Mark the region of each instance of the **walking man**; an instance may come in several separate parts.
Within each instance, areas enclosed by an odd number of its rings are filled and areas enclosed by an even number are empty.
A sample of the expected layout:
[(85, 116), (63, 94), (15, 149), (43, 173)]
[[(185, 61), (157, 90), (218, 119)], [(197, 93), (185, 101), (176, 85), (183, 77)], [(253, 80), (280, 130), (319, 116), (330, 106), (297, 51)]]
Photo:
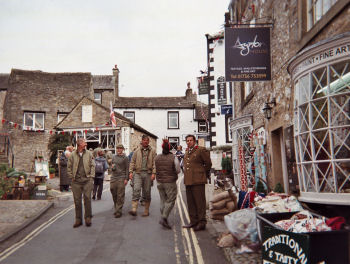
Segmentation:
[(104, 156), (104, 151), (100, 148), (95, 159), (95, 174), (94, 183), (93, 194), (92, 199), (95, 200), (96, 198), (96, 192), (97, 194), (97, 200), (101, 200), (102, 193), (103, 189), (103, 185), (105, 173), (108, 168), (108, 164), (106, 159)]
[(186, 150), (184, 158), (184, 183), (186, 187), (186, 192), (187, 202), (190, 220), (190, 224), (182, 226), (185, 228), (191, 228), (193, 227), (195, 231), (205, 230), (206, 226), (206, 208), (205, 185), (207, 182), (207, 178), (210, 174), (210, 170), (212, 165), (209, 151), (202, 147), (196, 146), (196, 139), (194, 135), (186, 135), (186, 142), (188, 147)]
[(156, 172), (157, 186), (159, 192), (160, 198), (160, 205), (161, 219), (159, 223), (166, 228), (171, 229), (171, 227), (168, 222), (168, 217), (170, 213), (174, 206), (177, 195), (177, 187), (176, 182), (179, 174), (181, 170), (179, 161), (177, 157), (170, 152), (170, 145), (168, 140), (163, 140), (162, 149), (162, 154), (158, 154), (155, 159)]
[(149, 216), (149, 210), (151, 199), (151, 182), (155, 179), (155, 175), (156, 171), (154, 163), (154, 159), (156, 155), (156, 151), (149, 145), (149, 138), (146, 134), (142, 136), (141, 146), (135, 150), (130, 163), (129, 172), (129, 179), (132, 180), (134, 176), (133, 190), (132, 199), (132, 209), (128, 213), (136, 217), (137, 213), (138, 202), (140, 198), (141, 188), (145, 198), (144, 212), (142, 216)]
[(125, 186), (127, 185), (129, 177), (128, 173), (129, 171), (129, 160), (127, 156), (123, 152), (125, 147), (121, 144), (118, 144), (116, 147), (117, 154), (112, 157), (111, 166), (112, 173), (110, 181), (110, 190), (113, 198), (115, 211), (114, 210), (114, 215), (117, 219), (122, 216), (122, 208), (124, 203), (125, 195)]
[(93, 156), (91, 152), (86, 150), (86, 141), (82, 138), (78, 138), (77, 143), (77, 149), (70, 156), (68, 160), (67, 171), (68, 177), (72, 179), (72, 189), (75, 206), (75, 222), (73, 226), (74, 228), (79, 227), (82, 223), (82, 196), (84, 200), (84, 214), (85, 222), (86, 226), (91, 226), (92, 209), (91, 206), (91, 194), (93, 186), (93, 178), (95, 175), (95, 162)]

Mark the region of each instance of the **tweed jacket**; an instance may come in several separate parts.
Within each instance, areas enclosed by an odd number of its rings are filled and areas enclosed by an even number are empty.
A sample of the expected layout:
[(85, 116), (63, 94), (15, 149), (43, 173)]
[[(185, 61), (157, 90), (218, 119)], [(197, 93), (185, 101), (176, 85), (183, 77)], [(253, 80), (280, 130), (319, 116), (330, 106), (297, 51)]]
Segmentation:
[[(87, 178), (91, 178), (95, 177), (95, 162), (93, 158), (93, 154), (90, 151), (84, 150), (83, 161), (85, 173), (87, 177)], [(68, 160), (67, 170), (67, 174), (69, 178), (75, 179), (76, 174), (78, 169), (79, 159), (80, 158), (78, 153), (76, 149), (70, 156)]]
[(207, 176), (209, 173), (212, 165), (209, 152), (206, 148), (195, 146), (189, 154), (188, 148), (186, 150), (183, 162), (184, 170), (184, 185), (192, 185), (207, 184)]
[[(140, 173), (141, 172), (142, 160), (142, 153), (141, 151), (142, 147), (138, 147), (134, 152), (130, 162), (129, 169), (129, 173), (136, 172), (136, 173)], [(150, 173), (155, 174), (156, 172), (154, 160), (156, 155), (156, 151), (150, 146), (148, 146), (149, 150), (148, 154), (147, 165), (148, 173)]]

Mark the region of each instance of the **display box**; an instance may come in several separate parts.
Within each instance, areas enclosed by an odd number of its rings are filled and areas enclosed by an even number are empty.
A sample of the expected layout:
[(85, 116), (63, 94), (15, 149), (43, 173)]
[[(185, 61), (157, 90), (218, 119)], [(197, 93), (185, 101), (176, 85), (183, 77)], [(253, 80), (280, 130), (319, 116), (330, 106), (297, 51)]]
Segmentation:
[(274, 222), (282, 220), (289, 219), (295, 212), (291, 213), (257, 214), (257, 226), (261, 233), (262, 263), (266, 264), (289, 263), (314, 264), (318, 263), (337, 264), (349, 264), (349, 232), (345, 230), (301, 233), (288, 232), (275, 225)]

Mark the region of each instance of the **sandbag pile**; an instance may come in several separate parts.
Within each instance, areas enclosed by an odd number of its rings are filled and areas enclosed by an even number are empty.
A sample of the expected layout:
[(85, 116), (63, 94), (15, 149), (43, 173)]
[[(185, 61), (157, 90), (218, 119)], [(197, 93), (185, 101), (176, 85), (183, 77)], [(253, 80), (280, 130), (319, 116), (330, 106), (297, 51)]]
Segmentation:
[(236, 210), (237, 208), (237, 198), (235, 194), (230, 195), (229, 191), (224, 191), (214, 196), (210, 202), (210, 210), (211, 218), (217, 220), (224, 220), (224, 216)]

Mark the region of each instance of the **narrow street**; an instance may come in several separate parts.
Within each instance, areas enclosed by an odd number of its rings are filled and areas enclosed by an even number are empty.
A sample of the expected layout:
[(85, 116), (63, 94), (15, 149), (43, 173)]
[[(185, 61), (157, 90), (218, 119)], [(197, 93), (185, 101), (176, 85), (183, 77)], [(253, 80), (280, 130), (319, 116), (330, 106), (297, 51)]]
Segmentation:
[(76, 229), (72, 228), (74, 220), (74, 205), (69, 200), (70, 205), (51, 216), (39, 226), (28, 232), (27, 236), (19, 239), (6, 249), (2, 249), (0, 256), (0, 263), (56, 263), (164, 263), (218, 263), (227, 263), (223, 251), (216, 247), (214, 239), (208, 231), (196, 232), (182, 228), (182, 224), (188, 221), (187, 209), (184, 210), (186, 199), (182, 185), (175, 207), (169, 219), (169, 223), (173, 226), (172, 230), (168, 230), (159, 225), (159, 195), (156, 186), (152, 186), (152, 200), (149, 217), (141, 217), (143, 206), (138, 207), (138, 217), (129, 216), (131, 196), (131, 186), (127, 186), (125, 203), (122, 217), (118, 219), (113, 217), (112, 198), (109, 191), (109, 181), (104, 187), (104, 192), (101, 201), (93, 201), (93, 218), (91, 227), (82, 226)]

